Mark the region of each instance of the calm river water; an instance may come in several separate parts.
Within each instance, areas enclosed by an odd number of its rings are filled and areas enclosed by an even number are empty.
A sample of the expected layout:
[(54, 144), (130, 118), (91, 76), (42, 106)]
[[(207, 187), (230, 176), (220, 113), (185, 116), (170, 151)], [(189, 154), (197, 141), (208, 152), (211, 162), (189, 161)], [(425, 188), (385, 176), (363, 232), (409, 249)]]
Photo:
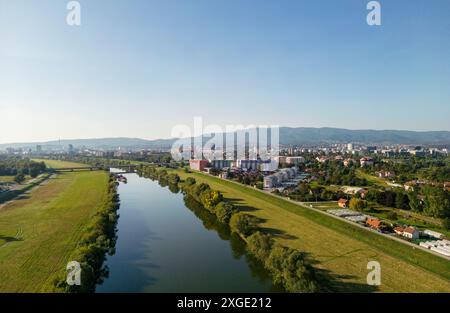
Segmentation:
[(228, 227), (217, 222), (214, 216), (199, 207), (198, 204), (172, 188), (162, 186), (156, 181), (140, 177), (136, 174), (126, 174), (128, 184), (121, 183), (118, 189), (121, 202), (119, 211), (120, 217), (118, 223), (118, 238), (116, 246), (116, 253), (108, 258), (106, 263), (109, 269), (109, 277), (97, 288), (97, 292), (264, 292), (277, 291), (266, 271), (262, 268), (261, 264), (246, 254), (242, 241), (229, 233)]

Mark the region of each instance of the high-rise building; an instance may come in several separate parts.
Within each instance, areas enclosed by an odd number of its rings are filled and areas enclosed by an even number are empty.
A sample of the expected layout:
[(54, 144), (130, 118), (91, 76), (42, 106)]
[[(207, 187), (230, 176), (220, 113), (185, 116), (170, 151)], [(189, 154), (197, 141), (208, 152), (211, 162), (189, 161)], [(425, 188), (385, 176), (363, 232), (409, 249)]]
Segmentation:
[(347, 146), (347, 150), (352, 151), (353, 149), (353, 143), (348, 143)]

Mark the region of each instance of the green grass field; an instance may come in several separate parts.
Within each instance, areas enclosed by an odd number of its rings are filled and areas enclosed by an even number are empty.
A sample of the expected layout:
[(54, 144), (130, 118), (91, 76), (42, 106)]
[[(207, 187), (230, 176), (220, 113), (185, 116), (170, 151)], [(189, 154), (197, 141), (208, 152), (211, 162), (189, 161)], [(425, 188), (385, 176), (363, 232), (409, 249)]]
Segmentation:
[(13, 201), (0, 209), (0, 292), (42, 292), (48, 290), (58, 272), (64, 271), (70, 254), (72, 253), (85, 229), (87, 223), (103, 203), (107, 196), (108, 184), (108, 174), (100, 171), (92, 172), (69, 172), (56, 175), (25, 198)]
[(365, 173), (361, 170), (359, 168), (356, 172), (357, 177), (363, 179), (363, 178), (366, 179), (369, 185), (383, 187), (389, 187), (386, 180), (383, 179), (376, 176)]
[[(14, 180), (15, 176), (0, 176), (0, 182), (4, 182), (9, 183), (14, 182)], [(28, 175), (25, 176), (25, 181), (27, 181), (32, 178)]]
[(53, 160), (43, 159), (33, 159), (33, 161), (38, 162), (46, 162), (44, 163), (48, 166), (47, 167), (56, 169), (61, 168), (65, 168), (78, 167), (87, 166), (84, 164), (66, 161)]
[[(231, 200), (243, 210), (261, 219), (261, 226), (265, 232), (272, 233), (277, 241), (287, 246), (306, 252), (314, 260), (318, 261), (317, 268), (322, 269), (331, 283), (331, 288), (336, 291), (349, 292), (450, 292), (450, 261), (441, 258), (356, 227), (285, 200), (230, 181), (226, 181), (200, 173), (186, 173), (180, 169), (176, 172), (183, 178), (190, 176), (194, 177), (197, 181), (208, 183), (212, 188), (222, 191), (225, 197)], [(367, 285), (366, 278), (368, 273), (367, 264), (371, 260), (380, 262), (382, 271), (381, 286), (374, 288)]]

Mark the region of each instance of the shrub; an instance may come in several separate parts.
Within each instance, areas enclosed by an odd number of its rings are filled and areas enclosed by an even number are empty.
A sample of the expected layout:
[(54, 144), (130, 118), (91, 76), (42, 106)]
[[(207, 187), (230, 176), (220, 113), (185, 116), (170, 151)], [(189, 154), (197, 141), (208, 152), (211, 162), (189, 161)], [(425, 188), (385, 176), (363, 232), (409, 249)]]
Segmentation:
[(201, 203), (203, 204), (205, 208), (212, 212), (214, 212), (215, 206), (220, 203), (223, 199), (223, 197), (221, 193), (217, 191), (209, 189), (208, 189), (204, 191), (203, 191), (200, 196)]
[(218, 220), (223, 223), (228, 224), (232, 216), (236, 211), (236, 210), (233, 205), (227, 202), (222, 201), (217, 205), (215, 209), (215, 213), (217, 217)]
[(282, 284), (287, 291), (292, 292), (315, 292), (319, 290), (316, 282), (315, 271), (307, 261), (303, 253), (292, 249), (280, 246), (274, 246), (265, 263), (266, 268), (271, 271), (274, 282), (277, 283)]
[(358, 211), (365, 211), (363, 210), (367, 208), (367, 201), (360, 199), (356, 198), (352, 198), (350, 201), (349, 205), (350, 209)]
[(269, 255), (270, 254), (273, 243), (273, 241), (272, 237), (268, 234), (262, 234), (261, 232), (257, 231), (247, 238), (247, 248), (249, 251), (251, 253), (256, 257), (261, 260), (265, 260)]
[(389, 211), (386, 215), (386, 216), (389, 220), (396, 221), (398, 218), (397, 213), (394, 211)]
[(233, 215), (230, 220), (230, 227), (232, 231), (237, 233), (245, 237), (249, 236), (250, 235), (257, 229), (256, 224), (256, 219), (252, 216), (246, 214), (240, 213)]
[(442, 223), (443, 227), (447, 230), (450, 230), (450, 218), (445, 218)]
[(192, 177), (188, 177), (185, 182), (187, 186), (188, 185), (189, 186), (194, 185), (196, 184), (196, 180)]

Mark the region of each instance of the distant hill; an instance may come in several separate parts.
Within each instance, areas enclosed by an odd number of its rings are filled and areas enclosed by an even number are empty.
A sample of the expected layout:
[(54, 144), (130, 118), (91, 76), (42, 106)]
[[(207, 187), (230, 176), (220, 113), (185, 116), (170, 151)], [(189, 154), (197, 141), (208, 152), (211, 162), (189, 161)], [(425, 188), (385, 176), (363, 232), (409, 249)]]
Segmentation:
[[(431, 144), (450, 145), (450, 131), (429, 131), (425, 132), (394, 130), (352, 130), (337, 128), (300, 128), (280, 127), (280, 143), (284, 145), (306, 145), (324, 143), (346, 143), (350, 142), (354, 143), (375, 144), (413, 144), (422, 145)], [(170, 148), (176, 139), (145, 140), (145, 139), (123, 137), (123, 138), (78, 139), (32, 143), (22, 143), (0, 144), (0, 150), (4, 150), (8, 147), (17, 148), (34, 149), (36, 145), (40, 145), (45, 149), (57, 148), (61, 146), (66, 147), (70, 144), (77, 148), (82, 147), (100, 149), (115, 149), (119, 147), (123, 148), (162, 149)]]
[(58, 140), (45, 142), (23, 143), (0, 144), (0, 149), (3, 150), (8, 147), (15, 148), (35, 149), (36, 145), (41, 145), (44, 150), (61, 147), (67, 147), (70, 143), (76, 148), (84, 147), (94, 149), (107, 149), (118, 148), (120, 147), (125, 149), (130, 148), (166, 148), (171, 146), (175, 139), (148, 140), (136, 138), (121, 137), (117, 138), (106, 138), (84, 139), (80, 139)]
[(342, 143), (355, 142), (369, 144), (450, 144), (450, 131), (431, 131), (423, 132), (395, 130), (352, 130), (337, 128), (294, 128), (282, 127), (280, 130), (280, 139), (281, 143), (286, 145), (320, 143)]

